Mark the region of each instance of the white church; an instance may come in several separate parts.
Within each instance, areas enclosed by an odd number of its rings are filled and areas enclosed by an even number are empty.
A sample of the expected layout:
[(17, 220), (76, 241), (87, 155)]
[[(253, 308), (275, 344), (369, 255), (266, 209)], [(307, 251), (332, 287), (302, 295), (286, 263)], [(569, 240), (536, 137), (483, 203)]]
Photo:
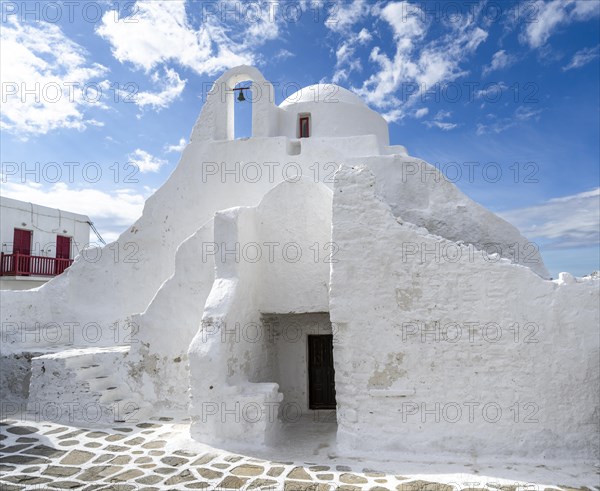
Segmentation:
[[(83, 408), (90, 402), (103, 409), (95, 419), (100, 424), (160, 413), (161, 409), (188, 411), (192, 438), (208, 444), (271, 445), (279, 439), (286, 423), (313, 424), (312, 414), (326, 415), (336, 422), (336, 445), (345, 452), (364, 451), (532, 458), (590, 461), (598, 457), (599, 343), (598, 281), (564, 274), (552, 281), (541, 258), (516, 228), (468, 198), (432, 166), (409, 155), (402, 145), (390, 145), (387, 122), (352, 92), (330, 84), (305, 87), (276, 106), (273, 87), (255, 67), (243, 66), (226, 71), (213, 85), (179, 163), (167, 182), (146, 202), (142, 217), (120, 236), (119, 243), (136, 243), (136, 256), (119, 262), (99, 248), (96, 262), (78, 256), (70, 268), (40, 288), (29, 291), (2, 291), (2, 392), (34, 413), (48, 401), (55, 401), (64, 420), (90, 421)], [(252, 137), (234, 140), (234, 106), (241, 84), (252, 104)]]

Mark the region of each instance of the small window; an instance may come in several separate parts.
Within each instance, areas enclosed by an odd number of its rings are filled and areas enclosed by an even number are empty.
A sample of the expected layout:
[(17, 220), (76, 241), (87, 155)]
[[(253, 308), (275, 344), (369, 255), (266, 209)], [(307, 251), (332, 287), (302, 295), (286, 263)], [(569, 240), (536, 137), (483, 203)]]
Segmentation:
[(308, 138), (310, 135), (310, 115), (300, 115), (299, 118), (299, 128), (298, 137), (301, 138)]

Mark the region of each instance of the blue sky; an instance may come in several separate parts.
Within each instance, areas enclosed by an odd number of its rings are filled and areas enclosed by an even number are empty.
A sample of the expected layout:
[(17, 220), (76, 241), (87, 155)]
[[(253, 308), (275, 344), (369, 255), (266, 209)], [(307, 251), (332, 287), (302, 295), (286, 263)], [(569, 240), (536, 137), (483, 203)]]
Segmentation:
[[(287, 1), (83, 1), (75, 2), (2, 2), (2, 44), (0, 52), (2, 87), (2, 195), (90, 215), (106, 240), (112, 240), (140, 215), (144, 200), (168, 178), (191, 131), (211, 82), (230, 66), (255, 64), (275, 86), (277, 103), (303, 85), (332, 82), (353, 90), (389, 120), (391, 142), (407, 146), (410, 153), (441, 168), (467, 195), (515, 224), (532, 241), (538, 244), (552, 276), (563, 270), (580, 275), (599, 269), (600, 1), (588, 0), (367, 2), (363, 0), (337, 2)], [(249, 134), (249, 113), (237, 115), (236, 136)]]

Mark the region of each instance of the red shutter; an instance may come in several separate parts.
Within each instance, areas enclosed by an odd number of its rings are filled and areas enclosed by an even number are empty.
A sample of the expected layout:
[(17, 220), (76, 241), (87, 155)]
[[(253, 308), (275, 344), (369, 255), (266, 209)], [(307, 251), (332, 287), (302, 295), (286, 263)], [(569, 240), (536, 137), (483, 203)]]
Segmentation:
[(19, 253), (21, 254), (30, 255), (31, 253), (32, 231), (19, 229), (14, 229), (13, 249), (13, 253)]
[(71, 238), (69, 237), (58, 235), (56, 243), (56, 259), (70, 259), (71, 253)]

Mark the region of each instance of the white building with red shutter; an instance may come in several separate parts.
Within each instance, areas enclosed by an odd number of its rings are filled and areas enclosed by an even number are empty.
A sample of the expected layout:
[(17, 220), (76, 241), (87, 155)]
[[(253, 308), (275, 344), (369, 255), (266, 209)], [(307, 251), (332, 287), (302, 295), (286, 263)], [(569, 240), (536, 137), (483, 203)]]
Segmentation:
[(38, 287), (62, 272), (71, 265), (75, 256), (89, 244), (90, 230), (90, 219), (84, 215), (4, 197), (0, 197), (0, 241), (1, 249), (0, 272), (0, 290), (24, 290)]

